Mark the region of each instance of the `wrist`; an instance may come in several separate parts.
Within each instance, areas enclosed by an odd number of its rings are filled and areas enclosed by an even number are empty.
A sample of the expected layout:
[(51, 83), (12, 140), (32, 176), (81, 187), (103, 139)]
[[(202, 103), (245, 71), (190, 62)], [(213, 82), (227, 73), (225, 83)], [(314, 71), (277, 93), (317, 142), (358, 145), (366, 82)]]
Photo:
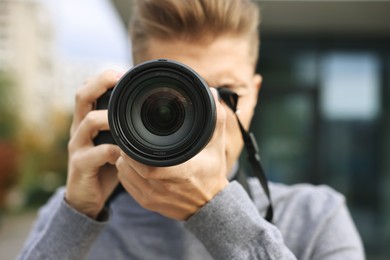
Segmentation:
[(214, 190), (214, 192), (210, 198), (208, 199), (210, 200), (214, 198), (215, 196), (229, 185), (229, 180), (226, 178), (221, 178), (221, 180), (220, 181), (216, 183)]
[(104, 208), (91, 205), (92, 204), (88, 205), (84, 203), (80, 203), (74, 202), (76, 201), (71, 199), (73, 198), (67, 194), (69, 193), (65, 193), (64, 200), (69, 206), (78, 212), (90, 218), (95, 220), (99, 220), (101, 218), (100, 215)]

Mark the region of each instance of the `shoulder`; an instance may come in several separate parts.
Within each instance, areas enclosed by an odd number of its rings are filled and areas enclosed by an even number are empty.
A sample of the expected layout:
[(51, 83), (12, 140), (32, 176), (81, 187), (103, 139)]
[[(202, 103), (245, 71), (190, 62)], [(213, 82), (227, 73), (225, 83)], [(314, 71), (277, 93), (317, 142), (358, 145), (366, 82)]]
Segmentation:
[[(317, 222), (321, 219), (325, 219), (330, 216), (336, 211), (345, 205), (345, 199), (343, 195), (332, 188), (325, 185), (302, 184), (288, 185), (270, 182), (269, 185), (273, 205), (275, 213), (275, 219), (285, 219), (289, 217), (293, 218), (300, 217), (308, 221), (313, 220)], [(257, 206), (260, 207), (266, 203), (264, 193), (258, 181), (254, 178), (250, 178), (249, 182), (254, 201)]]
[(275, 183), (271, 183), (270, 188), (273, 193), (273, 199), (276, 204), (291, 203), (296, 203), (304, 205), (308, 204), (312, 206), (313, 210), (318, 209), (322, 206), (328, 206), (337, 205), (344, 202), (344, 196), (332, 188), (326, 185), (299, 184), (291, 185), (290, 186), (282, 184)]
[[(287, 185), (276, 183), (269, 183), (274, 211), (274, 218), (273, 222), (281, 232), (288, 247), (297, 254), (303, 250), (313, 250), (313, 241), (323, 241), (319, 238), (325, 236), (327, 230), (338, 230), (349, 229), (352, 223), (347, 213), (347, 208), (344, 196), (330, 187), (325, 185), (298, 184), (294, 185)], [(261, 187), (256, 179), (250, 179), (250, 185), (254, 202), (260, 212), (264, 211), (267, 202)], [(331, 239), (327, 242), (332, 243)], [(344, 234), (350, 234), (348, 231)]]

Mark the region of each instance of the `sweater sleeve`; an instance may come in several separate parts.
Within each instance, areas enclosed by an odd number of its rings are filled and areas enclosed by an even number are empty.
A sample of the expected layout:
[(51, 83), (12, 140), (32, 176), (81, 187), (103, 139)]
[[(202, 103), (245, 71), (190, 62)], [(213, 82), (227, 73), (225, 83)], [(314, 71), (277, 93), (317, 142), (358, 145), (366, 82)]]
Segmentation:
[(284, 243), (282, 236), (279, 230), (273, 225), (264, 220), (250, 198), (240, 184), (233, 182), (220, 192), (200, 210), (185, 223), (187, 229), (191, 232), (203, 243), (210, 253), (215, 259), (296, 259), (292, 253)]
[(56, 193), (45, 206), (40, 209), (37, 219), (30, 233), (18, 258), (19, 259), (83, 259), (87, 255), (90, 248), (106, 224), (106, 222), (102, 222), (96, 221), (78, 212), (69, 206), (64, 199), (64, 189), (60, 189)]

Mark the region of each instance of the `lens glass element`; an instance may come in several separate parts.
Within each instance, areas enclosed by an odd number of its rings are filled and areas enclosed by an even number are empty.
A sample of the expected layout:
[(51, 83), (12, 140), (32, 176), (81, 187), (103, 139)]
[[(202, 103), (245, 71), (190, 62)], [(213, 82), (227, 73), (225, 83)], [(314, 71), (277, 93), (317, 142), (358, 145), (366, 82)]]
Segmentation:
[(138, 88), (128, 100), (126, 107), (126, 119), (128, 128), (132, 135), (136, 137), (136, 142), (143, 147), (147, 146), (154, 150), (162, 150), (173, 149), (178, 146), (187, 141), (193, 130), (193, 124), (196, 115), (192, 101), (193, 100), (181, 85), (176, 81), (167, 80), (163, 78), (158, 78), (151, 80), (146, 80), (142, 86)]
[(185, 113), (184, 106), (182, 102), (177, 94), (171, 91), (161, 91), (161, 92), (150, 95), (145, 101), (142, 106), (141, 113), (141, 118), (143, 123), (147, 130), (154, 134), (164, 136), (172, 134), (176, 132), (180, 128), (184, 121), (185, 117)]

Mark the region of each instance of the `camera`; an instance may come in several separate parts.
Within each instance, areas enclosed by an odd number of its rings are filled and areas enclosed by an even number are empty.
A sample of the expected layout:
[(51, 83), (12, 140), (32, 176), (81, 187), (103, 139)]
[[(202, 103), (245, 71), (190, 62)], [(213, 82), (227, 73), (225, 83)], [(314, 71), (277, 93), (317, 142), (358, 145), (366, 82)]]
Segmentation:
[(208, 143), (214, 131), (216, 120), (216, 112), (215, 101), (211, 92), (205, 81), (193, 70), (187, 66), (176, 61), (164, 59), (159, 59), (142, 63), (134, 67), (124, 74), (117, 84), (98, 99), (96, 103), (96, 109), (108, 109), (108, 118), (110, 131), (101, 131), (94, 140), (95, 145), (106, 143), (116, 144), (130, 157), (144, 164), (152, 166), (171, 166), (185, 162), (201, 151)]

